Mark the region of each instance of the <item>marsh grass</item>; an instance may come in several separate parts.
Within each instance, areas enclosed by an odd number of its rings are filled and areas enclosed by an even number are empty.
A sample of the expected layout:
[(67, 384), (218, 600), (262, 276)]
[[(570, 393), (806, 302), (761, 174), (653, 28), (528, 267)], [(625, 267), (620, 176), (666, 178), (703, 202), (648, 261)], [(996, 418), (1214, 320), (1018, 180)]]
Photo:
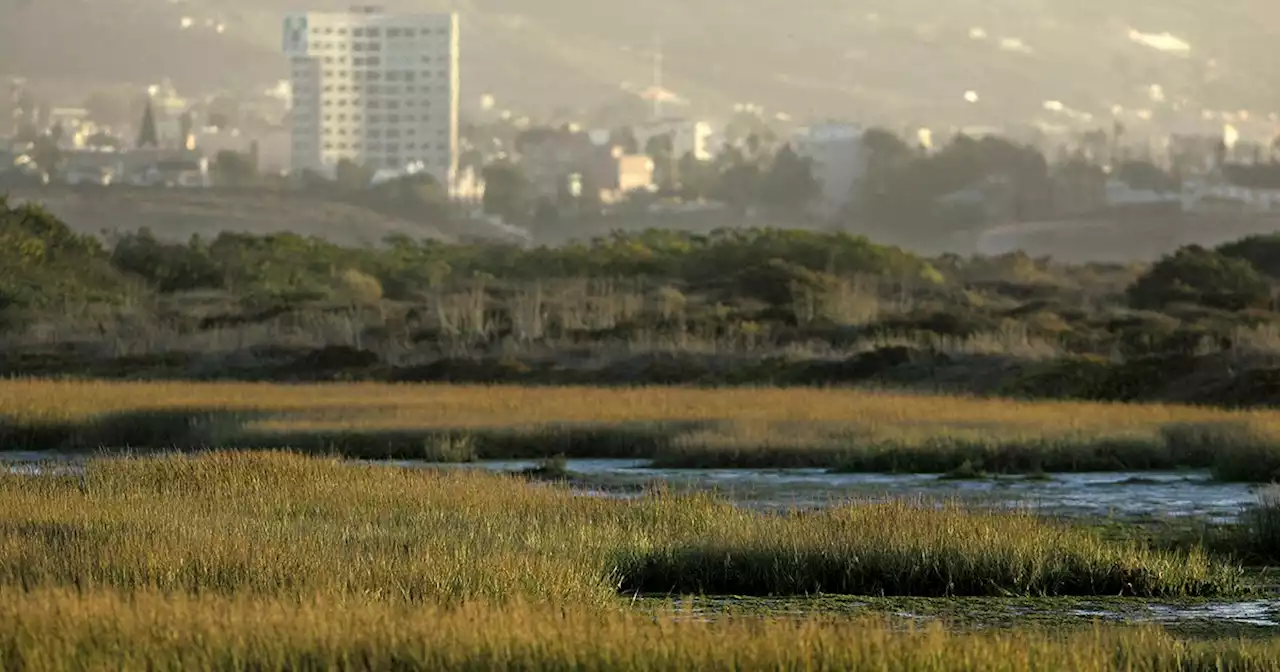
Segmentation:
[(294, 600), (239, 597), (163, 595), (148, 591), (122, 595), (109, 591), (42, 590), (28, 593), (3, 588), (0, 592), (0, 668), (41, 672), (75, 669), (358, 670), (766, 670), (1057, 671), (1268, 671), (1280, 668), (1280, 646), (1275, 639), (1181, 641), (1154, 627), (1125, 628), (1097, 626), (1061, 633), (1028, 629), (952, 632), (937, 623), (921, 627), (893, 620), (822, 617), (701, 619), (686, 611), (641, 612), (599, 608), (475, 602), (452, 607), (391, 605), (383, 603), (326, 599)]
[(1126, 544), (1103, 543), (1090, 534), (1042, 522), (1029, 513), (982, 511), (905, 502), (853, 504), (821, 512), (768, 515), (745, 511), (707, 496), (653, 495), (629, 502), (583, 496), (569, 489), (487, 474), (364, 466), (279, 453), (211, 453), (202, 455), (93, 460), (82, 477), (36, 478), (0, 474), (0, 586), (101, 588), (203, 594), (307, 597), (329, 595), (417, 604), (476, 599), (535, 599), (587, 604), (608, 604), (618, 593), (723, 592), (756, 595), (835, 593), (890, 595), (1201, 595), (1234, 592), (1239, 573), (1199, 553), (1159, 553)]
[(140, 449), (243, 448), (282, 446), (314, 454), (459, 462), (487, 459), (536, 459), (550, 457), (652, 459), (657, 467), (701, 467), (824, 468), (842, 471), (947, 473), (968, 463), (974, 470), (993, 474), (1082, 471), (1210, 468), (1223, 480), (1268, 481), (1280, 476), (1280, 412), (1219, 410), (1177, 406), (1032, 402), (898, 394), (836, 389), (543, 388), (364, 384), (301, 385), (122, 383), (12, 380), (0, 382), (0, 443), (12, 450), (128, 448)]
[(1271, 485), (1260, 490), (1257, 495), (1257, 502), (1242, 513), (1240, 524), (1219, 535), (1217, 545), (1238, 555), (1266, 562), (1274, 562), (1280, 559), (1280, 485)]

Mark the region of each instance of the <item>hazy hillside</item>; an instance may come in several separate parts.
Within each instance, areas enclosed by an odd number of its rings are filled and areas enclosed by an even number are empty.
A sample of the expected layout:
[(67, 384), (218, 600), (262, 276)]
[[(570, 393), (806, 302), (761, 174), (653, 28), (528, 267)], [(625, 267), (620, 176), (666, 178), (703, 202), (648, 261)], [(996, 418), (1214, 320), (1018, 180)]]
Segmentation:
[[(1280, 6), (1272, 0), (1234, 0), (1217, 8), (1198, 0), (973, 0), (939, 3), (928, 0), (747, 0), (652, 0), (640, 4), (587, 0), (385, 0), (388, 10), (458, 9), (464, 16), (464, 72), (468, 97), (491, 91), (505, 101), (537, 110), (595, 105), (619, 94), (622, 83), (646, 84), (650, 71), (649, 52), (655, 32), (663, 34), (670, 87), (703, 107), (718, 110), (735, 101), (755, 101), (796, 116), (839, 115), (874, 120), (984, 123), (1012, 119), (1066, 122), (1072, 110), (1107, 117), (1116, 103), (1130, 110), (1142, 108), (1198, 120), (1202, 110), (1249, 110), (1254, 120), (1280, 109), (1280, 61), (1271, 53), (1280, 35)], [(169, 74), (182, 89), (279, 78), (285, 69), (278, 52), (280, 13), (301, 5), (341, 10), (348, 0), (57, 0), (0, 0), (0, 67), (42, 77), (150, 81)], [(1045, 110), (1046, 101), (1060, 101), (1066, 112)], [(964, 102), (966, 90), (979, 92), (977, 105)], [(180, 27), (183, 16), (194, 19), (190, 28)]]
[(16, 188), (8, 190), (11, 202), (35, 202), (41, 204), (79, 233), (97, 234), (107, 231), (132, 231), (145, 227), (162, 240), (184, 243), (194, 234), (212, 238), (223, 232), (236, 232), (260, 235), (287, 232), (320, 237), (345, 245), (376, 244), (389, 234), (405, 234), (417, 239), (453, 240), (451, 236), (434, 227), (389, 216), (358, 206), (285, 193), (243, 192), (177, 189), (132, 189), (125, 187), (101, 189), (53, 186), (38, 188)]

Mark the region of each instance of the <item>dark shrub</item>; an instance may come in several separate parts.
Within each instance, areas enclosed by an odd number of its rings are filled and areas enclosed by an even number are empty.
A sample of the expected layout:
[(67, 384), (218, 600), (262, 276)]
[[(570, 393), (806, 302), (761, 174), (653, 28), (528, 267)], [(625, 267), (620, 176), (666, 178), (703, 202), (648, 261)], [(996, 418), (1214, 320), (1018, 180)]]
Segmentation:
[(1141, 309), (1158, 309), (1174, 303), (1192, 303), (1212, 308), (1231, 311), (1267, 307), (1271, 301), (1271, 285), (1249, 262), (1222, 255), (1199, 246), (1189, 246), (1180, 249), (1174, 255), (1163, 258), (1129, 288), (1128, 296), (1131, 306)]

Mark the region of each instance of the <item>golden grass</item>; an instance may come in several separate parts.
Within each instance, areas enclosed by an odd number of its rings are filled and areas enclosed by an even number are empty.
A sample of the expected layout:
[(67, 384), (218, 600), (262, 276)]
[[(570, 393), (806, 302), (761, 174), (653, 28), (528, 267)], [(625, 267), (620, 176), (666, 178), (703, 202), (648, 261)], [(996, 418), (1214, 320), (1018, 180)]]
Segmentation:
[(104, 414), (204, 409), (209, 411), (299, 413), (307, 419), (286, 423), (286, 427), (378, 429), (514, 427), (557, 423), (603, 423), (677, 421), (737, 421), (763, 423), (850, 423), (858, 426), (951, 427), (984, 430), (1012, 428), (1034, 432), (1147, 431), (1169, 423), (1244, 421), (1272, 427), (1280, 426), (1280, 411), (1228, 411), (1184, 406), (1015, 401), (899, 394), (850, 390), (739, 388), (709, 390), (684, 388), (612, 388), (403, 385), (373, 383), (292, 385), (245, 383), (70, 382), (37, 380), (0, 381), (0, 410), (13, 421), (81, 421)]
[(950, 633), (938, 624), (917, 628), (875, 619), (844, 620), (820, 617), (699, 621), (686, 613), (647, 615), (619, 610), (523, 604), (414, 607), (327, 599), (284, 600), (238, 597), (162, 595), (147, 591), (122, 596), (109, 591), (42, 590), (28, 593), (0, 588), (0, 668), (34, 672), (136, 669), (163, 670), (520, 670), (865, 670), (1017, 672), (1071, 670), (1080, 672), (1194, 670), (1268, 671), (1280, 668), (1280, 640), (1182, 642), (1155, 628), (1097, 627), (1059, 634), (1038, 630)]
[(0, 475), (0, 586), (102, 588), (135, 591), (307, 598), (321, 596), (415, 604), (477, 599), (527, 599), (605, 605), (622, 592), (774, 594), (843, 593), (914, 595), (1069, 594), (1194, 595), (1234, 591), (1238, 574), (1198, 552), (1175, 554), (1101, 541), (1088, 533), (1043, 522), (1028, 513), (984, 512), (897, 503), (852, 505), (819, 512), (772, 516), (752, 513), (706, 497), (648, 496), (635, 501), (607, 500), (491, 475), (371, 467), (277, 453), (212, 453), (199, 456), (96, 460), (88, 464), (84, 478)]
[[(278, 445), (364, 457), (448, 459), (542, 457), (561, 453), (576, 457), (645, 457), (668, 466), (810, 466), (863, 471), (948, 471), (966, 462), (989, 471), (1148, 469), (1216, 466), (1223, 461), (1249, 464), (1247, 469), (1233, 469), (1234, 477), (1268, 479), (1280, 464), (1280, 411), (1231, 411), (1179, 406), (1016, 401), (816, 389), (560, 388), (363, 384), (302, 385), (14, 381), (0, 381), (0, 433), (10, 435), (9, 444), (38, 448), (58, 447), (213, 445), (223, 447)], [(458, 438), (472, 440), (462, 451)], [(63, 425), (65, 432), (42, 431)]]

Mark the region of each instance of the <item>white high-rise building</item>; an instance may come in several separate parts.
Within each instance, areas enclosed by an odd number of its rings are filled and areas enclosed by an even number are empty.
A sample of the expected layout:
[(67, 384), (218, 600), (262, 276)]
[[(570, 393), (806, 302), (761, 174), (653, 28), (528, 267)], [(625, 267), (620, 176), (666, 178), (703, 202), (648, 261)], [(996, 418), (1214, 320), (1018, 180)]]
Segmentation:
[(330, 172), (344, 158), (377, 170), (419, 170), (429, 173), (452, 192), (457, 172), (459, 111), (459, 21), (457, 13), (389, 15), (376, 7), (357, 7), (346, 13), (310, 12), (289, 14), (284, 20), (283, 51), (291, 59), (292, 117), (292, 169)]

